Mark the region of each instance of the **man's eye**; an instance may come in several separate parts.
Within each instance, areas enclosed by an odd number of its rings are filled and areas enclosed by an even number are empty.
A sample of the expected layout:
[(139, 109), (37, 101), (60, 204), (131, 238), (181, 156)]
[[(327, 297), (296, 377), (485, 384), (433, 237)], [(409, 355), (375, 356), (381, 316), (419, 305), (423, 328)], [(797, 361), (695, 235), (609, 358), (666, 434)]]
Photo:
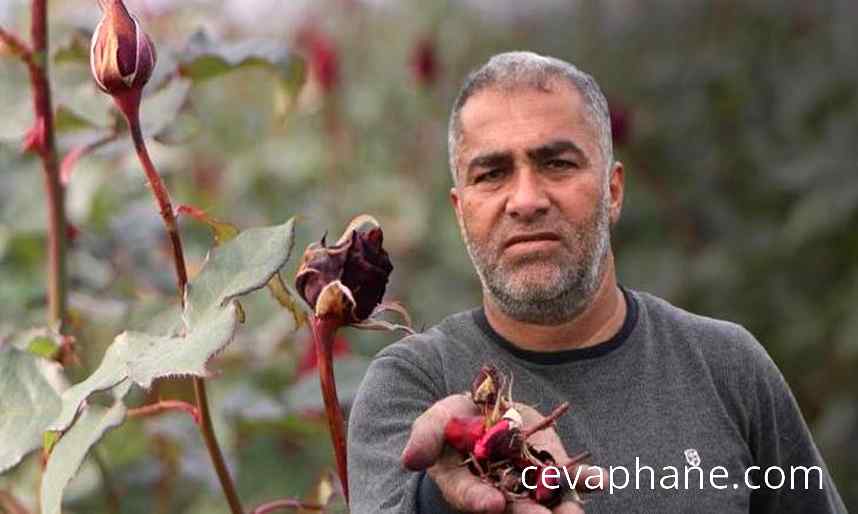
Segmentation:
[(559, 170), (564, 170), (578, 166), (574, 162), (564, 159), (552, 159), (545, 162), (545, 166), (550, 169)]
[(475, 177), (474, 182), (475, 183), (496, 181), (500, 179), (504, 176), (505, 172), (503, 169), (497, 168), (499, 169), (492, 169), (480, 174)]

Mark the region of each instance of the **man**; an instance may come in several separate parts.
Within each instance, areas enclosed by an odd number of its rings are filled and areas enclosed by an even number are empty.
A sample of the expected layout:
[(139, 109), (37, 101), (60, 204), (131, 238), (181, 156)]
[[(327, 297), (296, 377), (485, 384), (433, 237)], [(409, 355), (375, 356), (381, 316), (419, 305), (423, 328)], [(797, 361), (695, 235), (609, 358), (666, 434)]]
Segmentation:
[[(530, 53), (501, 53), (469, 76), (455, 103), (450, 119), (449, 148), (454, 184), (450, 195), (464, 241), (483, 286), (483, 308), (453, 315), (431, 329), (386, 348), (374, 359), (354, 403), (349, 424), (349, 470), (352, 514), (448, 512), (593, 513), (756, 512), (846, 513), (787, 384), (761, 345), (741, 326), (690, 314), (654, 296), (618, 286), (610, 240), (610, 226), (620, 218), (624, 185), (624, 167), (613, 159), (608, 106), (594, 79), (566, 62)], [(450, 416), (472, 414), (472, 402), (462, 395), (484, 363), (492, 363), (514, 377), (513, 399), (543, 412), (566, 400), (573, 406), (537, 444), (572, 455), (588, 449), (595, 467), (585, 470), (606, 479), (601, 492), (587, 493), (584, 505), (568, 501), (551, 510), (528, 501), (509, 501), (499, 492), (470, 474), (454, 451), (443, 446), (443, 429)], [(808, 484), (791, 470), (812, 468)], [(537, 413), (525, 407), (525, 417), (534, 420)]]

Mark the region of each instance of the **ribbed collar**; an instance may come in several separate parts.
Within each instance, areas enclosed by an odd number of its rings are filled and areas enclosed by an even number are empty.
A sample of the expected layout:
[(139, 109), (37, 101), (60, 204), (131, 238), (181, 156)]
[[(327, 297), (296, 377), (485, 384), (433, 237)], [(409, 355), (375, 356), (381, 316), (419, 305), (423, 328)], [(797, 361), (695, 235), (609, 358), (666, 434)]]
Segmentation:
[(624, 322), (620, 330), (611, 338), (595, 345), (577, 349), (543, 352), (522, 349), (516, 346), (494, 330), (489, 323), (482, 307), (472, 311), (473, 320), (489, 339), (508, 352), (521, 359), (538, 364), (564, 364), (569, 362), (600, 357), (605, 355), (619, 348), (628, 338), (637, 323), (638, 315), (638, 309), (637, 300), (624, 287), (620, 286), (626, 302), (627, 310)]

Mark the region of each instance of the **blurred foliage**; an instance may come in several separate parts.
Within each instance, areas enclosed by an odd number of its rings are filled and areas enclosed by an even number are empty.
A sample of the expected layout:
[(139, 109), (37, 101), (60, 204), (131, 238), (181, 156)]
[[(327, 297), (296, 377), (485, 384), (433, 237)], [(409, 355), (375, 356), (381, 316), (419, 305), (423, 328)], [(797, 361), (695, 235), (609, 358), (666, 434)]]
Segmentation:
[[(654, 292), (687, 309), (744, 324), (763, 342), (791, 385), (848, 507), (858, 508), (858, 379), (851, 369), (858, 361), (858, 152), (858, 31), (858, 4), (847, 0), (742, 2), (734, 0), (672, 2), (463, 0), (444, 2), (373, 0), (180, 2), (173, 0), (129, 0), (158, 47), (159, 61), (141, 112), (151, 152), (177, 203), (191, 204), (240, 227), (274, 224), (297, 214), (297, 249), (342, 226), (357, 213), (370, 212), (381, 222), (395, 267), (388, 297), (405, 303), (419, 328), (479, 302), (479, 288), (447, 200), (446, 116), (463, 75), (495, 52), (525, 48), (571, 60), (598, 78), (610, 101), (617, 157), (625, 163), (627, 188), (623, 217), (613, 232), (621, 281), (628, 286)], [(88, 36), (100, 15), (94, 1), (51, 2), (52, 73), (61, 155), (100, 142), (75, 161), (68, 188), (68, 215), (77, 230), (69, 255), (72, 325), (81, 364), (66, 368), (72, 384), (91, 374), (118, 332), (169, 325), (178, 319), (167, 242), (132, 147), (106, 96), (97, 92), (87, 69)], [(334, 463), (305, 329), (294, 331), (294, 320), (262, 291), (241, 300), (248, 317), (237, 338), (213, 364), (221, 374), (209, 384), (216, 426), (246, 507), (277, 497), (304, 495)], [(216, 513), (227, 511), (197, 429), (185, 414), (127, 422), (108, 434), (66, 490), (67, 512), (111, 513), (111, 494), (120, 496), (123, 513)], [(33, 116), (25, 68), (12, 57), (1, 57), (0, 76), (0, 339), (45, 326), (45, 206), (39, 162), (19, 149)], [(371, 356), (396, 336), (346, 331), (338, 372), (348, 399)], [(39, 457), (35, 454), (0, 480), (0, 486), (33, 506)], [(191, 274), (199, 270), (212, 241), (207, 226), (188, 217), (181, 222)], [(0, 25), (24, 35), (28, 18), (26, 1), (0, 2)], [(148, 394), (190, 400), (193, 395), (186, 381), (162, 381)], [(296, 51), (307, 57), (307, 70), (287, 57)], [(294, 79), (307, 71), (310, 81), (298, 92)], [(145, 394), (135, 391), (129, 404), (142, 403)], [(292, 278), (297, 258), (283, 275)]]

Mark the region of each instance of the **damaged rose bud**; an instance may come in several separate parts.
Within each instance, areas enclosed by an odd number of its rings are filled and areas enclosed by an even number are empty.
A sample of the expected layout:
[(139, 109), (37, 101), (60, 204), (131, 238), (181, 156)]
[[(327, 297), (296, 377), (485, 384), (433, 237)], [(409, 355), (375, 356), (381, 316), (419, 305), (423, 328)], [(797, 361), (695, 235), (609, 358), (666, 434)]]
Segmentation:
[(473, 401), (478, 405), (493, 405), (496, 403), (499, 391), (503, 386), (499, 372), (492, 366), (486, 365), (482, 367), (472, 383), (471, 390), (471, 396)]
[(393, 268), (387, 253), (382, 247), (383, 237), (382, 229), (377, 226), (367, 231), (348, 230), (334, 246), (327, 246), (324, 236), (320, 242), (311, 244), (305, 252), (296, 277), (296, 290), (319, 316), (323, 311), (327, 313), (338, 313), (346, 323), (357, 323), (368, 318), (383, 298), (389, 276)]
[(309, 245), (304, 254), (295, 278), (296, 290), (312, 309), (309, 322), (313, 336), (322, 393), (336, 459), (338, 472), (346, 501), (349, 496), (345, 420), (338, 397), (333, 367), (333, 354), (336, 332), (344, 325), (390, 329), (395, 326), (370, 316), (386, 309), (398, 311), (407, 317), (407, 313), (400, 307), (381, 303), (392, 268), (388, 253), (382, 248), (383, 234), (377, 222), (370, 216), (362, 215), (352, 220), (341, 238), (331, 246), (327, 246), (324, 235), (320, 242)]
[(112, 96), (124, 95), (130, 92), (140, 92), (151, 77), (156, 61), (156, 52), (153, 43), (136, 18), (130, 14), (121, 0), (98, 0), (104, 14), (92, 35), (90, 58), (91, 72), (99, 88)]

